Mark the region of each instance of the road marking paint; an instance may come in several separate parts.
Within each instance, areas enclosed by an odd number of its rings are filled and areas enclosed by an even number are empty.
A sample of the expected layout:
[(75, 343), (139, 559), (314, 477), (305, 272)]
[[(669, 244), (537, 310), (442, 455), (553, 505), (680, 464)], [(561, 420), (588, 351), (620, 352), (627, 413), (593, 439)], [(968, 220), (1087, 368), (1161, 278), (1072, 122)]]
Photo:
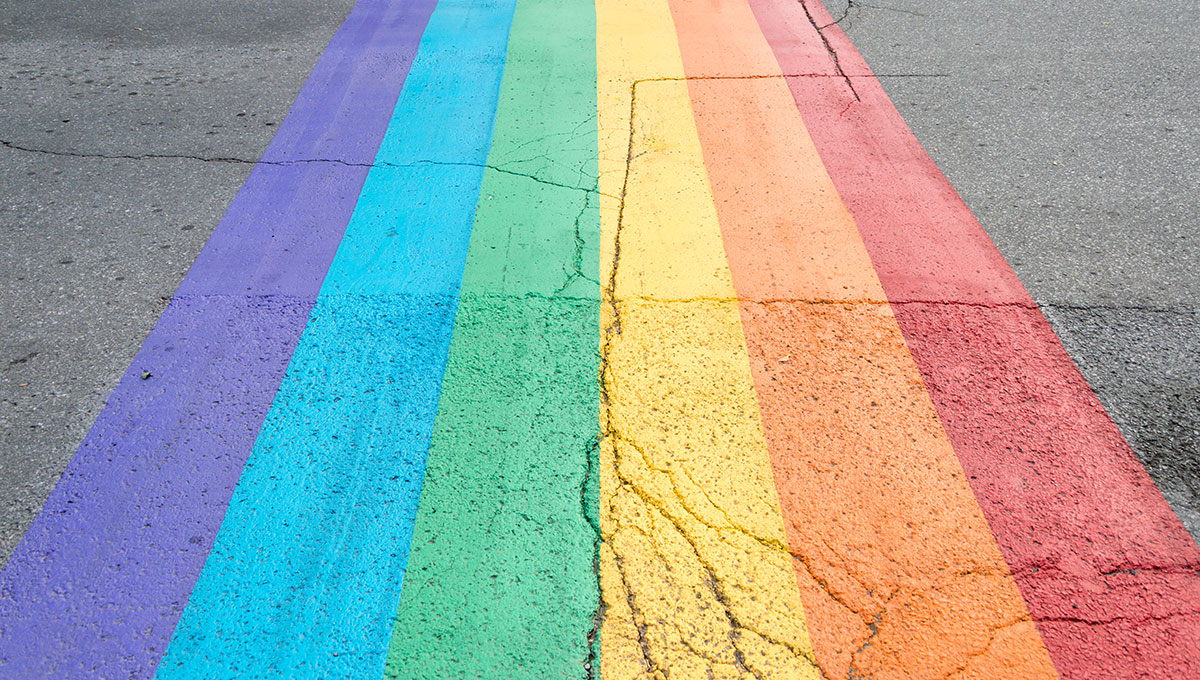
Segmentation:
[(407, 571), (385, 673), (387, 678), (597, 678), (594, 629), (598, 603), (595, 456), (599, 429), (596, 337), (599, 323), (597, 160), (595, 10), (591, 0), (520, 0), (514, 16), (494, 135), (478, 206)]
[(774, 56), (745, 0), (714, 0), (702, 6), (671, 0), (698, 128), (740, 306), (779, 493), (818, 661), (828, 677), (893, 679), (982, 678), (1056, 678), (1055, 671), (956, 458), (889, 307), (853, 219), (840, 200), (809, 137)]
[(602, 341), (602, 440), (600, 455), (601, 580), (606, 608), (602, 629), (603, 677), (731, 677), (816, 678), (802, 607), (787, 548), (735, 299), (684, 82), (647, 80), (684, 75), (667, 3), (603, 0), (597, 3), (602, 262), (608, 266)]
[(147, 678), (153, 674), (212, 544), (232, 492), (304, 326), (385, 131), (434, 1), (360, 0), (330, 41), (273, 139), (148, 337), (0, 576), (0, 675), (18, 678)]
[(837, 53), (840, 70), (853, 78), (854, 93), (842, 78), (794, 78), (788, 84), (834, 183), (854, 217), (907, 342), (977, 498), (1061, 675), (1066, 678), (1179, 678), (1200, 675), (1200, 553), (1106, 413), (1017, 277), (910, 131), (863, 60), (836, 24), (816, 32), (833, 21), (818, 2), (749, 0), (782, 67), (791, 73), (832, 67), (824, 42)]
[(158, 671), (159, 678), (262, 677), (380, 677), (399, 596), (470, 233), (492, 129), (514, 0), (486, 3), (440, 0), (430, 19), (391, 122), (304, 333), (238, 485), (212, 551)]
[(172, 301), (0, 579), (0, 674), (44, 677), (328, 677), (601, 677), (640, 677), (1034, 678), (1065, 677), (1190, 677), (1200, 671), (1200, 551), (1163, 501), (1011, 270), (923, 151), (827, 12), (812, 0), (668, 0), (577, 5), (575, 0), (442, 0), (427, 27), (433, 1), (361, 0), (327, 49), (284, 124)]

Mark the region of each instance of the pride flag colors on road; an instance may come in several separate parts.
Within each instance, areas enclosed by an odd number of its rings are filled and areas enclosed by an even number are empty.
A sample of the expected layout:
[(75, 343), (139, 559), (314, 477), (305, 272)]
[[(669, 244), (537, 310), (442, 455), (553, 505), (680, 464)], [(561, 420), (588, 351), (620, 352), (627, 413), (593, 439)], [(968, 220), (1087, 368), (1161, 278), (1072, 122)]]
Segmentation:
[(1200, 676), (1200, 551), (1162, 498), (1010, 268), (901, 120), (876, 78), (817, 0), (360, 0), (317, 64), (289, 114), (0, 576), (0, 678), (722, 678), (889, 679), (1178, 678)]

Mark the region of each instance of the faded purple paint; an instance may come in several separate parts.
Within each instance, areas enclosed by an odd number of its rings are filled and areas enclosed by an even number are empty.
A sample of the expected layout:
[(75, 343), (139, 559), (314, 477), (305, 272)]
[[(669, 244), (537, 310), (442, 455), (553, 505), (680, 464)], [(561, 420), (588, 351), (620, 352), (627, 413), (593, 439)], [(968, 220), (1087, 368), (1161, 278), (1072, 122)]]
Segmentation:
[(0, 575), (0, 678), (149, 678), (154, 673), (216, 536), (230, 497), (304, 326), (382, 139), (435, 0), (360, 0), (323, 53), (283, 123), (132, 363), (33, 524)]

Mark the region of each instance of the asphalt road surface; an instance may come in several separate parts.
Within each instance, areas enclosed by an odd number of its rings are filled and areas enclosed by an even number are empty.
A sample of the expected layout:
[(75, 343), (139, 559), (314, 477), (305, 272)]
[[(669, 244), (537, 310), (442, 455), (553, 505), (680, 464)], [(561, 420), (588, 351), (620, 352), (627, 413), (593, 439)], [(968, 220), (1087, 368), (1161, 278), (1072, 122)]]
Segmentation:
[(67, 2), (5, 2), (0, 12), (3, 130), (0, 137), (3, 237), (0, 271), (4, 281), (0, 434), (0, 497), (3, 510), (0, 551), (6, 559), (53, 487), (110, 393), (272, 136), (327, 42), (354, 3), (344, 2), (129, 2), (98, 4)]
[[(940, 677), (950, 670), (991, 677), (1088, 677), (1109, 653), (1148, 678), (1200, 669), (1200, 642), (1169, 627), (1197, 612), (1155, 610), (1159, 601), (1196, 602), (1194, 544), (1178, 542), (1170, 509), (1193, 539), (1200, 535), (1200, 197), (1200, 24), (1188, 2), (1043, 5), (1013, 0), (826, 2), (831, 22), (802, 2), (719, 0), (721, 22), (695, 3), (605, 1), (592, 10), (552, 0), (490, 3), (366, 0), (356, 2), (0, 2), (0, 561), (10, 558), (87, 435), (92, 462), (115, 459), (89, 431), (124, 375), (129, 396), (96, 431), (121, 432), (120, 445), (185, 451), (60, 488), (55, 514), (145, 485), (133, 506), (103, 505), (114, 526), (148, 511), (156, 520), (127, 530), (119, 560), (47, 522), (0, 592), (0, 678), (36, 667), (73, 675), (188, 677), (268, 674), (281, 662), (297, 673), (341, 674), (382, 663), (387, 677), (486, 676), (502, 663), (512, 676), (643, 677), (669, 667), (673, 677)], [(878, 215), (909, 219), (929, 191), (929, 225), (962, 220), (929, 167), (908, 170), (917, 184), (890, 179), (878, 164), (906, 142), (836, 28), (853, 42), (906, 123), (1000, 251), (1170, 506), (1134, 508), (1108, 453), (1121, 447), (1046, 339), (985, 244), (902, 257)], [(823, 232), (843, 290), (786, 286), (809, 260), (790, 254), (787, 234), (741, 236), (727, 227), (800, 213), (835, 224)], [(190, 380), (219, 398), (277, 386), (291, 360), (276, 402), (155, 412), (143, 429), (138, 409)], [(74, 584), (33, 596), (14, 586), (56, 539), (82, 557), (75, 583), (110, 584), (116, 595)], [(131, 363), (170, 302), (157, 334), (227, 322), (179, 352), (180, 380)], [(62, 601), (68, 611), (128, 607), (104, 624), (68, 622), (24, 657), (15, 640)], [(941, 571), (961, 571), (938, 611), (898, 596), (945, 558)], [(304, 482), (289, 506), (290, 482), (263, 462), (308, 439)], [(842, 470), (820, 486), (765, 452), (810, 447), (808, 464)], [(299, 216), (345, 214), (358, 205), (338, 252)], [(428, 242), (390, 224), (433, 206), (447, 225)], [(222, 219), (246, 232), (218, 244), (183, 296), (176, 291)], [(988, 457), (1003, 430), (1015, 457), (1064, 452), (1031, 473)], [(908, 284), (907, 265), (967, 285), (962, 300)], [(722, 229), (714, 241), (646, 226), (665, 213)], [(855, 521), (879, 512), (910, 528), (855, 544)], [(840, 217), (816, 205), (837, 189), (865, 237), (836, 237)], [(921, 457), (870, 457), (839, 469), (851, 451), (882, 451), (903, 435)], [(885, 596), (875, 586), (872, 558), (916, 581)], [(1004, 503), (1058, 492), (1079, 515)], [(327, 536), (323, 518), (343, 512), (370, 530)], [(1108, 519), (1077, 565), (1071, 547), (1086, 544), (1089, 507)], [(360, 566), (400, 560), (405, 590)], [(450, 263), (398, 275), (426, 247)], [(774, 54), (791, 90), (763, 78), (761, 54)], [(892, 466), (931, 469), (930, 477), (882, 483)], [(723, 521), (752, 541), (725, 544), (705, 534)], [(356, 471), (347, 483), (320, 456), (341, 452)], [(162, 571), (178, 575), (177, 591), (137, 586)], [(174, 493), (201, 498), (192, 517), (170, 505)], [(363, 646), (346, 621), (386, 640), (391, 647)], [(862, 507), (830, 509), (848, 496), (836, 484), (862, 490)], [(155, 532), (173, 521), (191, 527), (168, 542)], [(946, 358), (956, 353), (986, 366), (972, 374)], [(528, 216), (535, 226), (525, 242), (508, 228)], [(235, 367), (204, 373), (205, 351)], [(304, 621), (306, 636), (261, 621)], [(669, 364), (674, 383), (639, 370)], [(934, 625), (962, 618), (962, 639)], [(501, 467), (475, 451), (513, 452)], [(174, 436), (190, 417), (207, 433)], [(631, 474), (622, 461), (635, 453), (648, 469)], [(494, 489), (519, 490), (525, 501), (492, 498)], [(229, 449), (206, 469), (204, 446)], [(38, 600), (18, 617), (5, 601)], [(674, 31), (676, 57), (656, 46)], [(660, 259), (687, 247), (687, 264)], [(1122, 500), (1104, 505), (1106, 479)], [(396, 431), (417, 441), (388, 448)], [(816, 193), (791, 192), (818, 176)], [(764, 144), (753, 126), (780, 133)], [(322, 115), (344, 127), (325, 135)], [(1072, 589), (1103, 581), (1106, 593)], [(662, 497), (653, 473), (671, 478)]]

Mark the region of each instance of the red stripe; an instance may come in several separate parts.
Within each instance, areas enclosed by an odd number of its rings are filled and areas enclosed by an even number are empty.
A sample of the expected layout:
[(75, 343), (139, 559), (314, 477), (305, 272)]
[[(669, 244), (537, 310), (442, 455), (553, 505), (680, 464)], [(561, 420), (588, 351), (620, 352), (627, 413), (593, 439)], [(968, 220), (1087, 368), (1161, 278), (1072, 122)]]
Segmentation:
[(792, 93), (836, 187), (854, 217), (903, 332), (974, 491), (1063, 678), (1200, 678), (1200, 550), (1171, 510), (1071, 360), (1039, 309), (968, 209), (920, 145), (847, 37), (832, 23), (832, 18), (816, 0), (749, 0), (785, 74), (829, 73), (831, 59), (820, 34), (836, 54), (842, 76), (789, 78)]

